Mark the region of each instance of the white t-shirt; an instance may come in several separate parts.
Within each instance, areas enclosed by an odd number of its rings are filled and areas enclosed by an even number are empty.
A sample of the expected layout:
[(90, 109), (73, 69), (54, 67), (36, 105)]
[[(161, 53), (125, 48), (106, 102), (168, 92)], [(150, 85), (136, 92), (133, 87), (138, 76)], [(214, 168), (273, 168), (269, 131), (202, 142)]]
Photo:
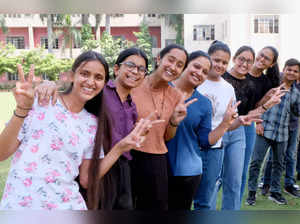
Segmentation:
[[(35, 100), (33, 107), (28, 116), (25, 120), (19, 134), (18, 139), (21, 143), (17, 150), (14, 154), (12, 159), (11, 166), (3, 195), (0, 205), (0, 209), (44, 209), (48, 210), (57, 209), (64, 209), (83, 210), (87, 209), (84, 201), (79, 191), (79, 185), (73, 180), (79, 175), (79, 167), (84, 159), (91, 159), (97, 126), (97, 121), (96, 117), (90, 114), (84, 109), (78, 113), (72, 113), (65, 109), (59, 101), (53, 106), (42, 107), (37, 104), (37, 100)], [(104, 157), (102, 152), (101, 157)]]
[[(197, 87), (197, 90), (202, 94), (210, 99), (212, 104), (213, 109), (212, 120), (212, 130), (216, 128), (222, 121), (229, 102), (230, 102), (231, 98), (233, 98), (235, 104), (236, 99), (234, 89), (231, 84), (226, 81), (221, 77), (219, 81), (215, 81), (207, 80), (204, 83)], [(220, 138), (216, 144), (211, 147), (213, 148), (220, 147), (222, 142), (222, 138)]]

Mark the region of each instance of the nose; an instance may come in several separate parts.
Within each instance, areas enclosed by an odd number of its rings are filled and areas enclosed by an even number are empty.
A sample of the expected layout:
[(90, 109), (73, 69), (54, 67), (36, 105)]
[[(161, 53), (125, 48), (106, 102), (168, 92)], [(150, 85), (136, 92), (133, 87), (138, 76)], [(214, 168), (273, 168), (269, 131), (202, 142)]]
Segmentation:
[(90, 85), (94, 85), (95, 83), (95, 78), (91, 76), (92, 77), (90, 77), (85, 81)]

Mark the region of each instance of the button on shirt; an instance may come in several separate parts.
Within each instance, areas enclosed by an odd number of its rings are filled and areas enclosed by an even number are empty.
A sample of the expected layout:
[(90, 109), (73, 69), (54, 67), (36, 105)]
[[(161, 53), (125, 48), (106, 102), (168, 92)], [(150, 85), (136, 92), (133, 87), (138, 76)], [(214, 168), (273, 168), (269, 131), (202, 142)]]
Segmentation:
[[(136, 106), (129, 94), (127, 98), (123, 103), (121, 100), (117, 92), (115, 83), (110, 79), (103, 89), (103, 98), (106, 112), (108, 120), (109, 133), (110, 139), (110, 148), (111, 148), (122, 139), (128, 135), (132, 130), (137, 119), (137, 113)], [(132, 158), (129, 152), (122, 153), (126, 158), (130, 160)]]
[(300, 116), (300, 90), (298, 86), (294, 83), (291, 87), (289, 92), (286, 93), (281, 99), (281, 103), (274, 106), (262, 115), (264, 131), (264, 137), (279, 142), (288, 141), (289, 122), (290, 122), (291, 113), (297, 116)]

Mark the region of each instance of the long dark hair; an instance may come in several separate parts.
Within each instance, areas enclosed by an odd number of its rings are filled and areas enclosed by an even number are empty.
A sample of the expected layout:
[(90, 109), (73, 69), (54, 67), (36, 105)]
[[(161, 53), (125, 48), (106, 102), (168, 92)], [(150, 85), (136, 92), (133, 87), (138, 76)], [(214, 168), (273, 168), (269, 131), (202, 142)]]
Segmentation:
[(273, 88), (274, 87), (279, 86), (280, 82), (280, 72), (279, 67), (277, 62), (279, 54), (276, 48), (272, 46), (267, 46), (262, 49), (267, 49), (271, 50), (273, 54), (273, 58), (272, 63), (273, 65), (267, 69), (265, 73), (271, 82)]
[(227, 44), (226, 44), (221, 41), (216, 40), (212, 42), (208, 50), (208, 52), (209, 56), (210, 56), (215, 53), (215, 52), (220, 50), (221, 51), (225, 52), (229, 54), (229, 56), (231, 56), (231, 52), (230, 49)]
[[(100, 204), (104, 207), (106, 201), (110, 200), (110, 194), (113, 189), (113, 184), (112, 180), (111, 175), (115, 175), (110, 172), (107, 173), (104, 177), (99, 180), (99, 169), (101, 162), (99, 159), (101, 149), (103, 149), (105, 155), (107, 155), (111, 149), (112, 144), (111, 139), (111, 130), (113, 129), (111, 126), (113, 122), (110, 121), (110, 113), (108, 110), (109, 99), (107, 97), (103, 97), (101, 104), (101, 109), (98, 121), (98, 128), (96, 134), (92, 160), (91, 161), (89, 171), (87, 199), (88, 198), (87, 204), (89, 209), (95, 209), (99, 208)], [(114, 65), (119, 65), (128, 57), (132, 55), (136, 55), (141, 56), (145, 61), (146, 67), (148, 70), (148, 59), (145, 53), (141, 50), (137, 48), (129, 48), (121, 51)]]

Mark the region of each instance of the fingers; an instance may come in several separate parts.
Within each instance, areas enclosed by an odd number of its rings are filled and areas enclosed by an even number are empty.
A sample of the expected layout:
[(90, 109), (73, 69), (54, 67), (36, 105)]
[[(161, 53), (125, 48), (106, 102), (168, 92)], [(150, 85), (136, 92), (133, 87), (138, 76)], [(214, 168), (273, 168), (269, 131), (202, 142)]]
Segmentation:
[(186, 94), (185, 92), (181, 94), (181, 99), (179, 103), (184, 104), (186, 96), (187, 96), (187, 92)]
[(157, 111), (153, 111), (155, 112), (151, 112), (145, 119), (150, 120), (154, 119), (157, 114)]
[(29, 73), (28, 78), (28, 82), (31, 83), (33, 82), (34, 72), (34, 67), (35, 69), (34, 64), (31, 64)]
[(191, 100), (186, 103), (185, 104), (186, 108), (187, 107), (193, 103), (197, 101), (197, 99), (195, 98)]
[(17, 64), (18, 75), (19, 77), (20, 82), (25, 82), (25, 79), (23, 69), (21, 65), (19, 64)]
[(162, 123), (166, 122), (164, 121), (166, 120), (153, 120), (155, 121), (151, 121), (151, 125)]
[(235, 103), (232, 107), (233, 110), (234, 108), (234, 110), (240, 105), (241, 101), (239, 101)]

